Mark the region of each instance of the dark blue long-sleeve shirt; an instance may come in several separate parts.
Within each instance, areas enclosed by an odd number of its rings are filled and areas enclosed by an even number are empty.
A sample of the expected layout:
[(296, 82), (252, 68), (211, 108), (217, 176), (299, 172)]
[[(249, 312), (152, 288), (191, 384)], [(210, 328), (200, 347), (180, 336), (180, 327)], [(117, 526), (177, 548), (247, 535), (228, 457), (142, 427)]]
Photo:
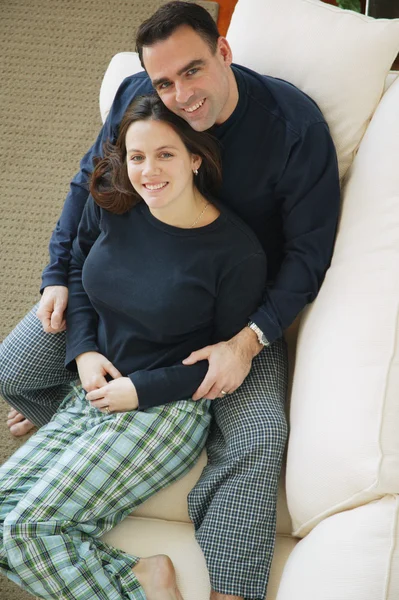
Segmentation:
[(249, 315), (261, 300), (266, 274), (266, 258), (259, 242), (251, 230), (224, 206), (219, 205), (222, 212), (213, 223), (199, 228), (184, 229), (165, 224), (154, 217), (143, 201), (123, 215), (116, 215), (99, 208), (90, 197), (86, 204), (77, 235), (73, 243), (69, 273), (69, 291), (66, 363), (68, 368), (75, 368), (74, 359), (83, 352), (98, 351), (108, 358), (124, 376), (129, 376), (135, 385), (141, 409), (191, 397), (205, 377), (209, 361), (201, 361), (189, 367), (181, 362), (193, 351), (210, 344), (230, 339), (245, 326)]
[[(340, 193), (336, 152), (327, 126), (320, 111), (311, 99), (292, 85), (281, 80), (261, 75), (241, 66), (233, 65), (233, 71), (238, 85), (239, 101), (232, 115), (221, 125), (212, 127), (211, 131), (221, 142), (222, 153), (223, 183), (219, 198), (247, 223), (257, 235), (267, 255), (268, 261), (268, 280), (265, 284), (263, 300), (259, 307), (251, 316), (271, 342), (280, 336), (306, 304), (315, 299), (330, 261), (338, 218)], [(43, 273), (43, 287), (50, 285), (66, 285), (70, 250), (88, 195), (87, 178), (92, 169), (92, 157), (102, 155), (102, 145), (107, 138), (115, 140), (120, 121), (127, 107), (134, 97), (151, 91), (152, 87), (147, 75), (143, 72), (125, 79), (117, 93), (110, 112), (96, 142), (81, 161), (81, 170), (71, 183), (71, 188), (50, 243), (50, 263)]]

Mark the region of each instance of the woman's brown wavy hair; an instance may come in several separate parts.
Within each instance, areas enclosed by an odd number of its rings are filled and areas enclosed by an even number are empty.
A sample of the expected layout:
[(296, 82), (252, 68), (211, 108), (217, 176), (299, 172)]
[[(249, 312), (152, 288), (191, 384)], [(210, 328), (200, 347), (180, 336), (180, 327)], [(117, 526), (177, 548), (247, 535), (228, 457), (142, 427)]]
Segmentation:
[(221, 185), (221, 166), (218, 142), (208, 133), (195, 131), (187, 122), (167, 109), (163, 103), (156, 94), (137, 97), (128, 107), (121, 122), (117, 139), (114, 144), (108, 141), (104, 144), (104, 158), (99, 157), (94, 160), (95, 167), (90, 180), (90, 191), (96, 203), (101, 207), (113, 213), (124, 214), (142, 199), (131, 184), (127, 173), (126, 150), (125, 140), (128, 129), (133, 122), (151, 119), (169, 124), (179, 136), (190, 154), (199, 155), (202, 159), (201, 166), (194, 182), (200, 193), (207, 197), (216, 195)]

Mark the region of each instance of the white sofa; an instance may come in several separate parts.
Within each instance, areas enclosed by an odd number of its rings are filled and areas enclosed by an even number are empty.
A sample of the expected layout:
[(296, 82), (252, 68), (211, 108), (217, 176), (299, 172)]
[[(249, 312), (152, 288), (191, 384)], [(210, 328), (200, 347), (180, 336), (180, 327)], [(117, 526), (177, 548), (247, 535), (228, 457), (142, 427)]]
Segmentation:
[[(290, 409), (291, 432), (289, 441), (286, 474), (282, 474), (278, 508), (277, 538), (267, 600), (396, 600), (399, 596), (399, 162), (399, 74), (388, 72), (399, 47), (399, 20), (393, 21), (371, 19), (310, 0), (239, 0), (227, 35), (237, 62), (292, 82), (316, 99), (328, 122), (336, 144), (343, 184), (343, 209), (332, 263), (318, 298), (303, 314), (298, 339)], [(198, 464), (187, 476), (147, 501), (134, 514), (105, 536), (106, 541), (136, 555), (168, 554), (175, 564), (180, 589), (185, 600), (206, 600), (209, 596), (209, 581), (204, 560), (187, 513), (186, 496), (200, 475), (207, 457), (204, 452)], [(100, 95), (100, 108), (104, 120), (122, 78), (141, 69), (135, 53), (122, 53), (113, 58), (105, 76)], [(292, 357), (297, 339), (293, 328), (289, 336)]]

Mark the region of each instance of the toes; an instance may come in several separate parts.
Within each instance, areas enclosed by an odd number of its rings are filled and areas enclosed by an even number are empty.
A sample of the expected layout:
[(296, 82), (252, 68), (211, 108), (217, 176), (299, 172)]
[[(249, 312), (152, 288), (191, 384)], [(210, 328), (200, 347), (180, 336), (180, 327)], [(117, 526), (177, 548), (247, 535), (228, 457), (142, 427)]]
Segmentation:
[(7, 421), (12, 421), (15, 423), (25, 420), (25, 417), (19, 412), (14, 409), (10, 411), (7, 416)]
[(15, 437), (20, 437), (25, 435), (28, 433), (35, 427), (33, 423), (26, 419), (24, 419), (24, 420), (15, 424), (10, 426), (10, 430), (11, 434)]

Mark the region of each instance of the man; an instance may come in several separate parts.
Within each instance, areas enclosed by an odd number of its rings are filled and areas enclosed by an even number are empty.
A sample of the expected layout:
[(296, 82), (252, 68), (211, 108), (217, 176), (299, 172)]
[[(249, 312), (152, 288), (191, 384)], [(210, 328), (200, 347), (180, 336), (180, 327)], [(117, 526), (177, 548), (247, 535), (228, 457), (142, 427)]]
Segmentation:
[[(50, 262), (43, 274), (43, 294), (37, 314), (45, 332), (35, 325), (35, 308), (4, 343), (1, 354), (1, 383), (3, 395), (19, 412), (9, 422), (24, 432), (34, 423), (39, 425), (48, 421), (66, 392), (68, 381), (75, 376), (63, 370), (65, 322), (63, 318), (68, 296), (67, 279), (69, 252), (88, 193), (86, 184), (94, 156), (101, 154), (104, 139), (113, 139), (123, 113), (135, 95), (150, 92), (151, 83), (167, 107), (199, 131), (208, 130), (221, 141), (223, 184), (219, 197), (252, 227), (265, 249), (268, 260), (269, 281), (265, 282), (264, 302), (250, 318), (247, 326), (231, 340), (201, 349), (186, 359), (186, 365), (207, 358), (210, 370), (193, 398), (207, 397), (214, 400), (214, 426), (208, 442), (209, 463), (189, 498), (189, 511), (209, 569), (213, 600), (224, 598), (264, 600), (274, 547), (277, 485), (286, 438), (284, 407), (287, 371), (286, 353), (282, 333), (307, 303), (315, 299), (331, 257), (339, 207), (339, 186), (336, 156), (327, 125), (313, 101), (286, 82), (259, 75), (232, 62), (231, 50), (206, 10), (192, 3), (172, 2), (162, 7), (138, 29), (137, 48), (145, 72), (127, 78), (119, 88), (108, 118), (94, 146), (81, 161), (81, 170), (75, 178), (50, 243)], [(35, 373), (23, 381), (11, 372), (11, 365), (29, 364), (32, 348), (37, 348)], [(102, 387), (112, 366), (105, 361), (101, 373), (93, 373), (90, 390)]]

